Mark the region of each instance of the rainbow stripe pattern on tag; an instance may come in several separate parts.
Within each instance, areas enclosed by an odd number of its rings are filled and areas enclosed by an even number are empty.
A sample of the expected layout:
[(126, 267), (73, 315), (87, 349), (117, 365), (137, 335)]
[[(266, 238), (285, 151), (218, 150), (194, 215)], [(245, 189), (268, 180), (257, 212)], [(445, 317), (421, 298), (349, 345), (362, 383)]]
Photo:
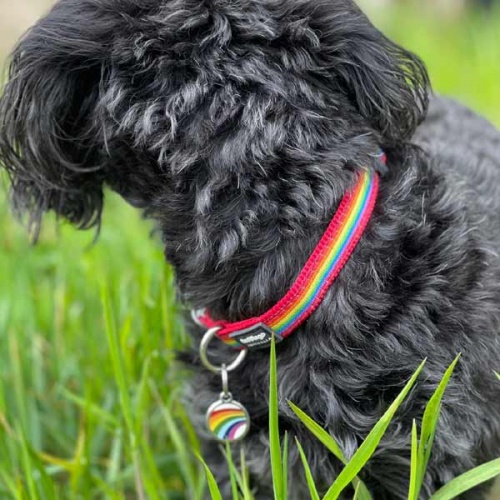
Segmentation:
[(249, 427), (249, 418), (245, 409), (238, 403), (234, 401), (226, 402), (220, 401), (213, 404), (209, 409), (207, 413), (207, 421), (208, 427), (212, 434), (220, 441), (236, 441), (243, 438), (247, 434)]

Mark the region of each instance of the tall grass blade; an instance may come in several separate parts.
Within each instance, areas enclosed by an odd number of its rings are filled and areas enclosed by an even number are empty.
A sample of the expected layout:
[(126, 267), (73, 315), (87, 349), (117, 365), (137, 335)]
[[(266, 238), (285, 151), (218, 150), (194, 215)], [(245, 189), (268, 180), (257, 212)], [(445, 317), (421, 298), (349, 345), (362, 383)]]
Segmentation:
[(87, 439), (84, 422), (81, 422), (72, 462), (74, 466), (71, 472), (71, 478), (70, 485), (71, 491), (80, 491), (80, 483), (83, 482), (83, 478), (87, 470), (88, 463), (89, 463), (87, 455), (86, 442)]
[(279, 402), (277, 378), (277, 368), (275, 340), (273, 336), (271, 344), (270, 357), (269, 403), (269, 427), (270, 449), (270, 455), (272, 476), (274, 496), (275, 500), (282, 500), (283, 483), (282, 470), (281, 448), (279, 432)]
[(431, 500), (450, 500), (475, 487), (494, 478), (500, 474), (500, 458), (495, 460), (488, 462), (465, 473), (457, 477), (443, 487), (431, 497)]
[(289, 400), (288, 405), (306, 427), (318, 440), (322, 442), (325, 447), (344, 464), (348, 462), (347, 461), (342, 450), (333, 437), (307, 414)]
[(360, 492), (360, 488), (362, 483), (360, 482), (359, 482), (355, 489), (354, 496), (353, 495), (353, 500), (360, 500), (360, 495), (359, 497)]
[(284, 439), (283, 449), (282, 462), (282, 498), (287, 500), (288, 496), (288, 472), (289, 440), (289, 436), (288, 432), (285, 432)]
[(320, 497), (318, 493), (312, 473), (305, 454), (303, 449), (300, 443), (296, 437), (296, 443), (303, 465), (306, 477), (307, 484), (309, 489), (310, 496), (312, 500), (320, 500)]
[(88, 398), (86, 399), (75, 394), (63, 387), (58, 390), (62, 396), (72, 402), (87, 413), (91, 414), (93, 416), (105, 425), (111, 429), (116, 428), (119, 422), (113, 415), (108, 412), (104, 410), (99, 406), (91, 402)]
[(421, 487), (430, 457), (434, 440), (436, 430), (441, 411), (441, 403), (444, 393), (456, 366), (460, 358), (460, 353), (447, 369), (442, 379), (431, 398), (427, 404), (423, 415), (418, 452), (418, 463), (419, 471), (416, 486), (417, 488), (415, 494), (418, 499)]
[(122, 461), (123, 449), (123, 433), (121, 429), (117, 429), (114, 434), (110, 447), (110, 455), (108, 461), (108, 465), (106, 475), (106, 482), (112, 483), (116, 481), (119, 475)]
[(29, 448), (23, 433), (21, 429), (18, 429), (18, 433), (20, 437), (21, 452), (22, 466), (24, 474), (25, 481), (29, 492), (29, 497), (35, 499), (39, 498), (39, 494), (37, 486), (34, 479), (36, 477), (39, 475), (32, 461)]
[(336, 457), (345, 464), (347, 461), (340, 447), (335, 440), (329, 433), (302, 410), (293, 403), (288, 400), (288, 404), (292, 410), (312, 434)]
[(107, 287), (102, 283), (101, 294), (101, 299), (104, 313), (105, 329), (114, 376), (118, 387), (120, 406), (126, 425), (128, 443), (130, 447), (130, 454), (134, 465), (136, 494), (138, 498), (160, 499), (158, 488), (151, 476), (151, 472), (147, 467), (143, 467), (141, 459), (144, 455), (145, 446), (133, 410), (134, 406), (130, 394), (131, 384), (123, 349), (124, 340), (128, 337), (131, 327), (130, 316), (125, 322), (119, 333), (117, 329)]
[(2, 479), (3, 485), (4, 486), (8, 489), (10, 494), (10, 498), (15, 499), (20, 498), (17, 494), (18, 490), (18, 487), (15, 480), (10, 475), (6, 470), (0, 470), (0, 478)]
[(357, 497), (358, 500), (372, 500), (372, 495), (363, 481), (357, 477), (353, 480), (353, 485), (356, 487)]
[[(292, 410), (312, 434), (337, 458), (343, 463), (347, 465), (347, 461), (340, 447), (332, 436), (309, 416), (293, 403), (289, 401), (288, 404)], [(372, 497), (367, 487), (357, 476), (352, 483), (358, 488), (358, 500), (371, 500)]]
[(232, 497), (233, 500), (239, 500), (238, 489), (238, 482), (241, 483), (241, 478), (238, 478), (239, 475), (234, 463), (232, 456), (232, 452), (230, 443), (226, 441), (225, 451), (226, 461), (228, 465)]
[(253, 495), (250, 488), (249, 481), (249, 473), (246, 464), (243, 446), (240, 451), (240, 461), (241, 473), (234, 464), (233, 458), (231, 452), (231, 447), (229, 443), (227, 443), (224, 453), (229, 466), (230, 474), (234, 474), (234, 478), (236, 482), (237, 486), (236, 490), (231, 490), (233, 498), (239, 498), (242, 494), (244, 500), (253, 500)]
[(417, 484), (419, 476), (418, 446), (418, 434), (417, 425), (415, 419), (414, 419), (412, 424), (411, 453), (410, 481), (409, 487), (408, 500), (418, 500), (417, 489), (420, 487)]
[(243, 495), (243, 500), (254, 500), (254, 498), (250, 488), (249, 479), (249, 472), (246, 465), (246, 460), (243, 446), (240, 451), (240, 461), (241, 471), (242, 485), (241, 487)]
[(425, 359), (417, 369), (394, 402), (390, 405), (388, 409), (370, 432), (366, 438), (330, 488), (324, 498), (324, 500), (336, 500), (342, 492), (355, 478), (371, 457), (383, 437), (393, 418), (397, 410), (410, 391), (423, 368), (425, 363)]
[(196, 477), (194, 473), (188, 451), (185, 446), (185, 440), (170, 410), (162, 400), (156, 386), (150, 383), (151, 390), (161, 410), (161, 413), (178, 458), (178, 465), (184, 480), (187, 497), (194, 500), (198, 498), (196, 491)]
[(22, 429), (18, 425), (17, 432), (21, 449), (21, 457), (24, 474), (24, 478), (27, 483), (29, 494), (29, 498), (38, 499), (50, 498), (52, 500), (59, 498), (56, 493), (54, 481), (48, 475), (44, 466), (35, 452), (30, 446)]
[(115, 378), (118, 386), (120, 403), (123, 414), (127, 427), (129, 443), (134, 450), (137, 445), (134, 432), (135, 425), (131, 409), (132, 405), (129, 393), (130, 384), (127, 375), (122, 352), (120, 348), (120, 342), (110, 302), (109, 291), (103, 284), (101, 291), (101, 298), (103, 307), (105, 324), (105, 331), (106, 335)]
[(207, 465), (201, 456), (197, 454), (197, 458), (202, 464), (205, 471), (207, 481), (211, 497), (212, 500), (223, 500), (223, 498), (218, 485), (212, 473)]

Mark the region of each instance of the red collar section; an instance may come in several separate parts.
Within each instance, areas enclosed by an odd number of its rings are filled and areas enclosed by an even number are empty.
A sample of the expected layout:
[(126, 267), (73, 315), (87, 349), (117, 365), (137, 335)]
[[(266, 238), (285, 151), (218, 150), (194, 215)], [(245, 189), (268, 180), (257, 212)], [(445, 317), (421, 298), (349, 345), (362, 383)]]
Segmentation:
[[(341, 271), (356, 247), (371, 217), (377, 197), (379, 184), (379, 175), (374, 169), (365, 169), (360, 172), (355, 187), (346, 193), (326, 231), (293, 284), (284, 297), (270, 309), (262, 315), (233, 323), (213, 320), (206, 310), (193, 311), (192, 316), (197, 323), (207, 328), (218, 327), (217, 335), (220, 340), (237, 349), (268, 347), (274, 334), (276, 341), (284, 339), (300, 326), (319, 306), (328, 290)], [(382, 152), (378, 157), (385, 169), (386, 157)]]

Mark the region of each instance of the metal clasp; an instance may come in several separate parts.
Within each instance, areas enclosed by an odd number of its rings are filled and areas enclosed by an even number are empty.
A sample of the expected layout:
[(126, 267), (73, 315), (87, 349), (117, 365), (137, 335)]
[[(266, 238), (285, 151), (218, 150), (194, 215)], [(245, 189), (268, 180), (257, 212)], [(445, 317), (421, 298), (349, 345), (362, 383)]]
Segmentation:
[(215, 337), (217, 333), (221, 328), (217, 326), (210, 329), (206, 332), (201, 342), (200, 347), (200, 358), (204, 366), (209, 370), (214, 373), (218, 373), (229, 372), (234, 370), (239, 367), (247, 356), (247, 349), (242, 350), (232, 363), (225, 365), (217, 366), (211, 363), (208, 358), (208, 348), (210, 343)]

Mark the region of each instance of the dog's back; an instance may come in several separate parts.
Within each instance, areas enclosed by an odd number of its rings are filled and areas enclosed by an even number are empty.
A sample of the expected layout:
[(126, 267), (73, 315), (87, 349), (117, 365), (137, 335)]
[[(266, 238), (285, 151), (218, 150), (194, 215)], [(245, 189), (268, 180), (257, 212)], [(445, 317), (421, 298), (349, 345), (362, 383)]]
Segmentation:
[(464, 211), (474, 212), (492, 243), (497, 242), (496, 252), (500, 252), (500, 132), (488, 121), (468, 108), (451, 99), (443, 97), (436, 97), (431, 100), (427, 118), (417, 131), (414, 140), (428, 153), (433, 169), (442, 172), (453, 187), (457, 201), (462, 201)]

